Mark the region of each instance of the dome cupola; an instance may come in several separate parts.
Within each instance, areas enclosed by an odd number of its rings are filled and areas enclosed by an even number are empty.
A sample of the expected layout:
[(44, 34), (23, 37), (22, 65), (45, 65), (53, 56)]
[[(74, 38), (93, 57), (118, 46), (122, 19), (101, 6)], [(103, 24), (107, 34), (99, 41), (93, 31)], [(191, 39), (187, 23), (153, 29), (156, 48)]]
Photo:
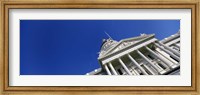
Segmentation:
[(103, 43), (102, 43), (100, 52), (99, 56), (102, 56), (103, 55), (114, 46), (118, 43), (118, 42), (110, 38), (108, 39), (103, 39)]

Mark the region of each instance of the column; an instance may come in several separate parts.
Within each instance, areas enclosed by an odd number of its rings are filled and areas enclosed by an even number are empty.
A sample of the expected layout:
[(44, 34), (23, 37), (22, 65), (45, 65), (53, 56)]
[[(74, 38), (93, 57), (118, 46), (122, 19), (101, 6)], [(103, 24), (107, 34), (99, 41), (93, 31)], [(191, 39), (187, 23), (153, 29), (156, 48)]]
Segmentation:
[(174, 55), (175, 54), (162, 47), (156, 43), (154, 43), (157, 47), (164, 51), (177, 60), (180, 61), (180, 58), (178, 56)]
[(146, 71), (140, 66), (138, 62), (134, 61), (136, 60), (134, 59), (133, 58), (129, 53), (128, 55), (129, 59), (139, 68), (144, 75), (148, 75), (148, 73), (146, 73)]
[(111, 69), (111, 70), (114, 75), (118, 75), (111, 63), (110, 61), (108, 64)]
[(133, 74), (131, 75), (138, 75), (134, 70), (133, 68), (131, 73)]
[(161, 69), (156, 66), (144, 55), (138, 50), (136, 50), (139, 55), (149, 63), (150, 63), (151, 66), (159, 72), (163, 70), (164, 69)]
[(143, 64), (146, 69), (153, 75), (155, 75), (155, 74), (147, 65)]
[(108, 75), (112, 75), (110, 71), (107, 66), (107, 64), (105, 64), (104, 67)]
[(140, 75), (136, 69), (133, 69), (133, 71), (134, 71), (136, 75)]
[(159, 56), (161, 55), (156, 54), (156, 53), (146, 46), (144, 47), (152, 54), (157, 57), (162, 61), (165, 63), (166, 63), (167, 66), (171, 67), (171, 63), (170, 65), (169, 61), (166, 60), (161, 57)]
[(167, 46), (160, 42), (157, 43), (162, 46), (168, 50), (174, 53), (175, 55), (180, 57), (180, 53)]
[(126, 66), (123, 61), (119, 58), (120, 59), (118, 59), (120, 63), (125, 70), (129, 75), (133, 75), (132, 74)]

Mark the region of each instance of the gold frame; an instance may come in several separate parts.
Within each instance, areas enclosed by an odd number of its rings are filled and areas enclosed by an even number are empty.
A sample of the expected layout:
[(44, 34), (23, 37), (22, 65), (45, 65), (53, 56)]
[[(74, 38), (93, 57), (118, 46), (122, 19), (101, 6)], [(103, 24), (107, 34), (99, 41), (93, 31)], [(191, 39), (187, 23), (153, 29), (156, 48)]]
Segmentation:
[[(25, 94), (32, 94), (30, 95), (37, 94), (53, 94), (51, 93), (58, 94), (110, 94), (122, 95), (125, 94), (170, 94), (193, 95), (200, 94), (199, 89), (200, 91), (199, 85), (200, 87), (199, 80), (199, 72), (200, 67), (199, 51), (200, 41), (199, 35), (200, 37), (199, 24), (199, 5), (200, 1), (197, 0), (181, 1), (132, 1), (134, 0), (128, 1), (122, 1), (124, 0), (117, 1), (113, 0), (103, 1), (95, 0), (97, 1), (63, 1), (39, 0), (23, 1), (13, 0), (9, 1), (5, 0), (2, 1), (0, 0), (1, 6), (1, 24), (0, 29), (1, 27), (0, 38), (0, 71), (1, 69), (0, 75), (1, 81), (0, 94), (10, 95), (14, 94), (15, 95), (24, 93)], [(9, 9), (13, 9), (11, 8), (21, 8), (19, 9), (28, 8), (83, 8), (123, 8), (127, 9), (132, 8), (149, 8), (172, 9), (177, 9), (177, 8), (181, 9), (188, 8), (192, 10), (192, 86), (189, 87), (185, 86), (176, 86), (172, 87), (168, 86), (162, 87), (110, 87), (56, 87), (28, 87), (30, 86), (22, 87), (12, 87), (8, 85), (8, 64), (9, 66), (8, 59), (8, 35), (9, 31), (8, 22)]]

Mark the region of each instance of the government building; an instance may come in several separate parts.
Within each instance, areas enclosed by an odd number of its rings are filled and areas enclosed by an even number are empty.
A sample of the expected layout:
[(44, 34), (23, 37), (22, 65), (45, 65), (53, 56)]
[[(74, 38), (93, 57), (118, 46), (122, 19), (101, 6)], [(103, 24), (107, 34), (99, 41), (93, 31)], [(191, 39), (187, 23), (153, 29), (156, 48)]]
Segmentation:
[(156, 39), (154, 34), (141, 34), (140, 36), (119, 40), (121, 41), (116, 41), (111, 38), (104, 40), (103, 41), (100, 52), (99, 53), (98, 61), (101, 67), (90, 72), (85, 75), (180, 75), (180, 32), (177, 33), (160, 41)]

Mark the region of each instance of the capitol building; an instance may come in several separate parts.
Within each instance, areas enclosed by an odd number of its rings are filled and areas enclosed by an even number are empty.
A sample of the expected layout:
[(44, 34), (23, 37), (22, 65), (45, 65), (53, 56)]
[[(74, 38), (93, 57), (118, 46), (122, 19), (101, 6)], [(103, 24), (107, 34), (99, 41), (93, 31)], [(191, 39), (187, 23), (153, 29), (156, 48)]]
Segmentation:
[(98, 61), (101, 67), (90, 72), (85, 75), (180, 75), (180, 32), (177, 32), (177, 33), (160, 41), (156, 39), (154, 34), (141, 34), (140, 36), (119, 40), (121, 41), (116, 41), (111, 38), (104, 40), (103, 41), (100, 52), (99, 53)]

